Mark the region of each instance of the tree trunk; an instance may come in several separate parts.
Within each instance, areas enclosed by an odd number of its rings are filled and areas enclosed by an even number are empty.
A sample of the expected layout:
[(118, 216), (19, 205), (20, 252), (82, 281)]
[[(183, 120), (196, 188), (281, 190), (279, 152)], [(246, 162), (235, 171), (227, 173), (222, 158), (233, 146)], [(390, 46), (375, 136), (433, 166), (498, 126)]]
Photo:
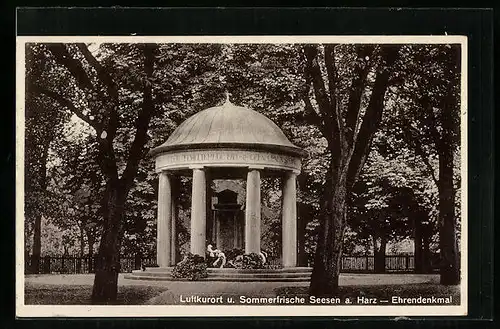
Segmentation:
[(432, 273), (431, 261), (430, 242), (431, 228), (430, 224), (427, 224), (424, 229), (423, 231), (422, 252), (422, 272), (425, 273)]
[(298, 258), (298, 266), (303, 267), (308, 266), (307, 255), (305, 249), (305, 237), (307, 222), (308, 214), (306, 205), (302, 203), (298, 203), (298, 209), (299, 211), (297, 221), (297, 246), (298, 250), (297, 254)]
[(81, 258), (84, 257), (85, 253), (85, 233), (83, 228), (81, 226), (80, 228), (80, 256)]
[(85, 232), (82, 226), (80, 226), (80, 251), (79, 258), (76, 262), (76, 269), (77, 273), (82, 273), (82, 262), (85, 256), (85, 241), (84, 236), (85, 238)]
[[(34, 222), (33, 243), (32, 274), (38, 274), (39, 272), (40, 261), (41, 253), (41, 230), (42, 214), (43, 213), (39, 212), (35, 214)], [(41, 158), (39, 173), (39, 188), (41, 193), (45, 192), (47, 188), (47, 163), (48, 153), (50, 145), (51, 139), (49, 139), (44, 143), (43, 147), (42, 160)], [(42, 199), (38, 201), (43, 202)]]
[(455, 220), (453, 176), (453, 168), (452, 164), (453, 160), (452, 154), (443, 154), (444, 152), (439, 155), (439, 216), (440, 228), (439, 235), (441, 264), (440, 269), (440, 283), (444, 285), (457, 285), (460, 281), (459, 264), (459, 260), (457, 252), (457, 244), (455, 230)]
[(31, 273), (34, 274), (38, 274), (39, 272), (40, 265), (41, 249), (41, 226), (42, 214), (40, 213), (36, 215), (34, 220), (33, 241), (33, 252), (31, 266)]
[(444, 285), (457, 285), (460, 281), (460, 276), (458, 250), (456, 236), (455, 197), (455, 192), (453, 182), (453, 162), (454, 158), (453, 137), (454, 130), (455, 130), (453, 117), (455, 109), (456, 98), (450, 93), (445, 99), (442, 112), (442, 130), (441, 139), (438, 144), (439, 162), (439, 182), (438, 186), (439, 196), (439, 223), (441, 267), (440, 268), (440, 282)]
[[(143, 85), (143, 101), (142, 108), (137, 117), (134, 124), (136, 131), (135, 136), (130, 147), (126, 166), (120, 179), (118, 179), (118, 172), (112, 148), (113, 133), (108, 134), (108, 143), (101, 144), (102, 157), (101, 164), (103, 170), (110, 179), (108, 183), (106, 208), (104, 212), (104, 221), (102, 237), (100, 243), (92, 296), (92, 304), (110, 304), (116, 302), (117, 294), (118, 275), (120, 271), (120, 253), (122, 236), (124, 209), (126, 198), (137, 174), (140, 160), (145, 154), (144, 147), (148, 139), (147, 133), (152, 116), (155, 110), (152, 87), (155, 52), (158, 46), (154, 44), (145, 44), (143, 48), (144, 58), (144, 71), (146, 75)], [(108, 130), (116, 132), (119, 125), (119, 115), (117, 111), (119, 101), (115, 84), (111, 89), (116, 93), (115, 98), (114, 110), (111, 114)]]
[(307, 191), (307, 184), (308, 176), (304, 174), (297, 177), (298, 191), (299, 200), (297, 204), (297, 265), (300, 267), (306, 267), (309, 265), (309, 261), (308, 256), (306, 252), (306, 228), (309, 220), (314, 217), (312, 206), (303, 202), (303, 191)]
[(366, 239), (366, 241), (364, 245), (364, 254), (365, 256), (369, 256), (371, 248), (370, 244), (370, 240), (368, 239)]
[(89, 257), (93, 257), (94, 249), (95, 239), (93, 235), (93, 233), (87, 232), (88, 248), (88, 255)]
[(125, 187), (120, 181), (110, 183), (105, 211), (103, 233), (98, 252), (92, 296), (92, 304), (112, 304), (116, 302), (117, 298), (117, 293), (118, 275), (120, 271), (120, 254), (124, 209), (127, 192)]
[(306, 235), (306, 230), (307, 222), (305, 219), (301, 218), (299, 219), (298, 226), (298, 266), (305, 267), (309, 266), (308, 265), (308, 259), (307, 254), (305, 249)]
[(94, 255), (94, 247), (95, 239), (92, 231), (87, 231), (86, 234), (87, 234), (88, 246), (88, 273), (93, 273), (94, 271), (93, 261)]
[[(381, 53), (381, 59), (385, 65), (379, 65), (369, 101), (364, 113), (359, 129), (355, 129), (360, 121), (361, 100), (366, 84), (366, 78), (370, 68), (368, 62), (361, 66), (354, 67), (354, 84), (350, 95), (345, 121), (338, 105), (337, 92), (338, 75), (335, 60), (335, 45), (325, 47), (325, 61), (328, 83), (328, 92), (321, 68), (318, 62), (318, 47), (305, 46), (304, 51), (306, 59), (306, 80), (308, 89), (312, 84), (318, 111), (314, 107), (309, 97), (309, 88), (304, 99), (306, 109), (313, 117), (318, 127), (328, 142), (330, 153), (332, 157), (325, 187), (324, 199), (321, 204), (323, 217), (320, 224), (313, 270), (310, 287), (310, 294), (317, 296), (335, 296), (338, 290), (338, 280), (341, 267), (343, 240), (346, 225), (347, 203), (350, 190), (356, 181), (369, 153), (374, 134), (380, 126), (384, 105), (384, 98), (389, 82), (390, 68), (398, 56), (399, 46), (383, 47)], [(365, 50), (370, 52), (374, 49), (361, 47), (357, 49), (360, 62), (365, 61), (366, 57)]]
[(312, 296), (335, 296), (338, 291), (338, 286), (342, 257), (342, 250), (346, 219), (347, 187), (347, 169), (339, 172), (338, 179), (328, 178), (325, 191), (323, 212), (324, 216), (320, 224), (318, 239), (309, 293)]
[[(381, 236), (380, 239), (380, 244), (379, 248), (374, 248), (376, 249), (374, 253), (374, 272), (377, 273), (385, 273), (386, 271), (386, 251), (387, 239), (385, 236)], [(374, 244), (376, 240), (374, 238)]]
[(422, 224), (420, 220), (421, 219), (416, 216), (414, 218), (414, 267), (415, 265), (414, 272), (417, 273), (423, 273), (423, 252), (422, 228)]

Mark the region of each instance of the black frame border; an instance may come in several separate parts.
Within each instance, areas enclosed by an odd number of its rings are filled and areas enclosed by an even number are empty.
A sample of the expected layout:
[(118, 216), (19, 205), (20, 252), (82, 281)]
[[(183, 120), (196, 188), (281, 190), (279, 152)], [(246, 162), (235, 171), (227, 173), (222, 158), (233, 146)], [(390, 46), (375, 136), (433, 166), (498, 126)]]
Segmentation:
[[(283, 8), (247, 7), (229, 8), (88, 8), (18, 8), (16, 12), (16, 36), (51, 35), (57, 36), (88, 35), (121, 36), (126, 35), (372, 35), (463, 35), (468, 36), (468, 167), (469, 171), (468, 184), (468, 247), (468, 296), (468, 317), (415, 317), (410, 321), (391, 321), (394, 326), (462, 325), (466, 323), (472, 326), (486, 325), (493, 316), (493, 208), (494, 170), (493, 133), (493, 11), (488, 9), (460, 9), (438, 8), (428, 9), (370, 8)], [(224, 325), (220, 318), (186, 318), (152, 319), (133, 321), (129, 319), (100, 319), (95, 325), (107, 325), (119, 327), (136, 327), (141, 323), (151, 327), (160, 327), (165, 319), (171, 325), (179, 324), (184, 325), (190, 320), (210, 326)], [(285, 320), (282, 325), (297, 325), (317, 326), (332, 325), (335, 318), (233, 318), (223, 319), (227, 323), (246, 321), (246, 325), (267, 325), (280, 326), (276, 320)], [(2, 194), (13, 196), (3, 201), (10, 201), (13, 215), (15, 183), (2, 167)], [(349, 318), (341, 324), (351, 326), (383, 324), (379, 320), (386, 322), (389, 318), (361, 318)], [(54, 319), (44, 319), (39, 322), (52, 327), (70, 324), (85, 327), (92, 324), (84, 320), (59, 321)], [(12, 140), (11, 149), (2, 160), (14, 171), (15, 131), (4, 140)], [(11, 249), (16, 244), (3, 240), (6, 247), (4, 251)], [(14, 232), (14, 220), (11, 226), (2, 232)], [(18, 321), (24, 326), (32, 321), (23, 319)], [(10, 123), (15, 121), (15, 112)], [(11, 283), (9, 291), (15, 289)], [(9, 302), (15, 304), (13, 297)]]

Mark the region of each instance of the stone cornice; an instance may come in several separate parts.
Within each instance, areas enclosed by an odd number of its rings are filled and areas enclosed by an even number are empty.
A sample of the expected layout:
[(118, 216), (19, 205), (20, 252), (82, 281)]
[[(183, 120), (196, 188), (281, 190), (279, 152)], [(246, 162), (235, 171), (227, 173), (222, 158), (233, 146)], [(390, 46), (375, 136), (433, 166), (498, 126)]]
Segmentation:
[(194, 167), (217, 168), (231, 167), (238, 168), (250, 168), (254, 167), (266, 169), (300, 172), (301, 166), (301, 159), (297, 156), (286, 155), (279, 153), (231, 148), (219, 148), (215, 149), (197, 149), (173, 151), (160, 154), (156, 158), (156, 172), (167, 170), (189, 169)]

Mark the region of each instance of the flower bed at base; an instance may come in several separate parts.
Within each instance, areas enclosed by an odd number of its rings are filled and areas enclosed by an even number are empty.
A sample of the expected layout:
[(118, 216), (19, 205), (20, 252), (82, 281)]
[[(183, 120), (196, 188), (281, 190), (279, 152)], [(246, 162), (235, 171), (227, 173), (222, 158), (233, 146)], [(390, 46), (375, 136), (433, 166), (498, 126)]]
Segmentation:
[(199, 255), (188, 253), (181, 262), (175, 265), (172, 272), (172, 277), (180, 279), (184, 279), (193, 281), (208, 277), (207, 266), (205, 258)]
[(262, 269), (264, 268), (264, 264), (262, 259), (260, 255), (255, 253), (251, 253), (249, 254), (244, 254), (237, 257), (235, 259), (233, 263), (234, 268), (241, 269)]
[[(172, 277), (176, 279), (183, 279), (193, 281), (199, 280), (208, 277), (207, 262), (204, 257), (190, 253), (188, 253), (181, 262), (175, 265), (172, 271)], [(246, 269), (264, 269), (264, 263), (262, 258), (259, 254), (253, 253), (236, 256), (234, 259), (227, 263), (227, 268)]]

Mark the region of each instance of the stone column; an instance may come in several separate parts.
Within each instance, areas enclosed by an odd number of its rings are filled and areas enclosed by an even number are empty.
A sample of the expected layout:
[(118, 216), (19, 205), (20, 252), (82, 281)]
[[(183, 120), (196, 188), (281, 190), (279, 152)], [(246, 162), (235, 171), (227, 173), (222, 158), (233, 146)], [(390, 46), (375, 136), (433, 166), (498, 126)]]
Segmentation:
[(258, 170), (264, 168), (250, 168), (247, 175), (246, 194), (245, 221), (245, 253), (260, 253), (260, 235), (261, 210), (260, 171)]
[(218, 215), (219, 217), (218, 211), (214, 211), (214, 212), (212, 215), (212, 231), (211, 240), (214, 244), (218, 243), (216, 242), (217, 236), (217, 221)]
[(220, 223), (221, 212), (219, 212), (218, 217), (217, 215), (215, 226), (216, 224), (215, 233), (215, 239), (214, 241), (215, 245), (214, 247), (218, 248), (222, 248), (221, 245), (221, 221)]
[(244, 248), (245, 238), (244, 239), (245, 233), (245, 228), (243, 216), (243, 212), (241, 210), (238, 214), (239, 226), (239, 241), (240, 243), (238, 248), (242, 249)]
[(191, 232), (190, 249), (191, 253), (201, 255), (199, 256), (205, 257), (206, 245), (205, 247), (206, 239), (206, 208), (207, 210), (206, 201), (206, 178), (204, 169), (201, 167), (196, 167), (191, 169), (193, 170), (192, 190), (191, 223)]
[(158, 202), (157, 225), (157, 263), (159, 267), (166, 267), (170, 266), (171, 252), (171, 225), (172, 203), (171, 188), (170, 179), (166, 171), (162, 171), (159, 176)]
[(233, 248), (238, 248), (239, 244), (239, 225), (236, 211), (233, 216)]
[(179, 194), (179, 188), (177, 178), (175, 180), (174, 186), (172, 190), (172, 196), (171, 225), (171, 255), (170, 260), (171, 266), (175, 266), (177, 261), (177, 245), (178, 241), (177, 232), (177, 227), (178, 207), (178, 203), (177, 198), (179, 197), (178, 192)]
[(282, 209), (282, 255), (283, 267), (295, 267), (297, 259), (297, 216), (296, 193), (296, 179), (297, 173), (293, 172), (287, 172), (283, 178)]
[(213, 226), (212, 224), (213, 220), (212, 207), (212, 190), (211, 185), (212, 181), (210, 172), (206, 169), (205, 168), (206, 188), (206, 235), (210, 241), (212, 238), (213, 234), (212, 230)]

